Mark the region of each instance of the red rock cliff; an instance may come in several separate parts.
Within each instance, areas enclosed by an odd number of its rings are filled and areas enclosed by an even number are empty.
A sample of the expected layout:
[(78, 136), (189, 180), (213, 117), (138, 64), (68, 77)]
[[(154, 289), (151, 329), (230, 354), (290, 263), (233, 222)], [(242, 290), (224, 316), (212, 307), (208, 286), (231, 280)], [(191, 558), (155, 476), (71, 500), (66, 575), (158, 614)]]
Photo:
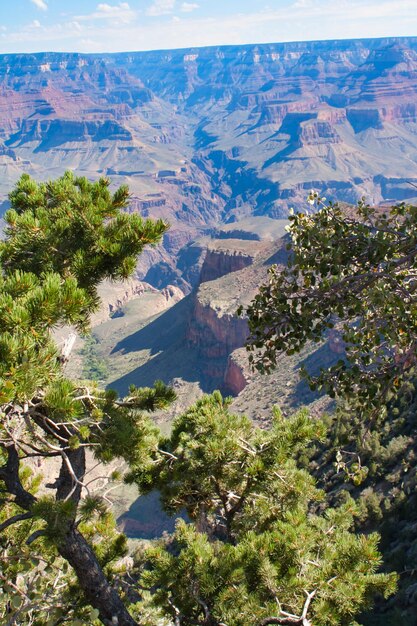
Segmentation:
[(253, 256), (237, 251), (212, 250), (208, 249), (201, 272), (200, 281), (201, 283), (214, 280), (225, 275), (242, 269), (252, 264), (253, 262)]
[(189, 343), (197, 347), (201, 355), (206, 358), (213, 358), (226, 357), (235, 349), (243, 346), (248, 336), (248, 330), (247, 321), (234, 315), (226, 314), (222, 315), (209, 305), (202, 304), (196, 296), (193, 314), (187, 332), (187, 339)]
[(228, 359), (224, 379), (224, 390), (234, 396), (237, 396), (248, 384), (249, 380), (244, 370), (243, 366), (239, 363), (234, 354), (231, 354)]

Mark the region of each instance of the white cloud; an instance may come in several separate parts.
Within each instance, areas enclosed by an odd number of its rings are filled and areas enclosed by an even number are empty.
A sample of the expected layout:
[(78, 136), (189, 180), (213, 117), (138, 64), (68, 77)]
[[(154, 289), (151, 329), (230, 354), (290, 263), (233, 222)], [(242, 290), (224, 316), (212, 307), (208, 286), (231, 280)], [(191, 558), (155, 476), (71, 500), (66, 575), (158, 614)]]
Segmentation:
[(47, 2), (46, 4), (45, 0), (31, 0), (32, 3), (38, 8), (45, 11), (48, 9)]
[(183, 2), (180, 8), (181, 11), (187, 13), (187, 12), (191, 12), (199, 8), (199, 4), (195, 3)]
[(116, 12), (130, 10), (130, 6), (127, 2), (123, 2), (118, 5), (110, 5), (106, 3), (101, 3), (97, 5), (97, 11), (100, 12), (110, 15), (112, 15)]
[(86, 38), (84, 39), (80, 39), (79, 42), (79, 48), (84, 52), (98, 52), (102, 49), (100, 43), (92, 39)]
[(95, 11), (89, 14), (74, 16), (75, 21), (88, 21), (101, 19), (102, 20), (111, 20), (116, 23), (128, 24), (134, 20), (136, 16), (136, 12), (132, 10), (127, 2), (121, 2), (116, 5), (111, 5), (107, 3), (102, 3), (98, 4)]
[(311, 8), (313, 5), (313, 0), (296, 0), (296, 1), (293, 6), (295, 8)]
[[(170, 20), (135, 20), (139, 12), (126, 8), (127, 2), (116, 3), (116, 0), (109, 0), (105, 9), (96, 7), (93, 19), (91, 15), (68, 16), (68, 21), (57, 24), (42, 25), (38, 28), (31, 28), (27, 25), (15, 30), (0, 31), (0, 53), (17, 52), (32, 52), (45, 50), (91, 52), (108, 52), (161, 49), (161, 43), (165, 49), (217, 45), (280, 42), (319, 39), (336, 39), (401, 36), (415, 36), (417, 28), (416, 0), (340, 0), (336, 3), (332, 0), (292, 0), (293, 4), (278, 8), (271, 0), (269, 8), (258, 11), (233, 13), (219, 17), (198, 17), (198, 12), (177, 21), (172, 13)], [(131, 11), (136, 16), (127, 23), (115, 17), (108, 7), (123, 12)], [(175, 0), (169, 4), (180, 9), (183, 0), (175, 4)]]
[(34, 19), (36, 20), (33, 20), (30, 26), (34, 28), (40, 28), (41, 26), (40, 22), (39, 21), (39, 20)]
[(370, 19), (374, 18), (376, 21), (382, 18), (390, 16), (400, 18), (402, 10), (404, 18), (406, 13), (415, 12), (416, 6), (415, 0), (340, 0), (336, 3), (332, 0), (295, 0), (294, 3), (285, 9), (276, 11), (271, 9), (271, 14), (293, 15), (295, 17), (307, 18), (308, 17), (318, 17), (329, 18), (333, 16), (350, 21), (354, 20), (359, 23), (360, 19)]
[(146, 10), (146, 15), (154, 17), (164, 15), (171, 14), (174, 9), (176, 0), (154, 0), (153, 4)]

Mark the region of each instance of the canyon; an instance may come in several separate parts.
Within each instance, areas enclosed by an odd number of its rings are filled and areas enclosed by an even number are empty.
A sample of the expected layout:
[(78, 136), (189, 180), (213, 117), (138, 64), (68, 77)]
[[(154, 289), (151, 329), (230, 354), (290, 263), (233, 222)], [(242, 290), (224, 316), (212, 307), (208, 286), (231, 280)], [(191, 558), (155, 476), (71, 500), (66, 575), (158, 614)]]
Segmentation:
[[(139, 259), (134, 277), (124, 283), (105, 283), (100, 286), (101, 308), (92, 319), (91, 337), (78, 336), (66, 370), (70, 377), (85, 379), (94, 362), (99, 383), (127, 394), (130, 385), (151, 386), (159, 378), (173, 387), (178, 398), (168, 411), (155, 413), (155, 422), (167, 433), (173, 420), (203, 394), (218, 389), (231, 397), (232, 411), (246, 414), (257, 424), (268, 429), (274, 406), (278, 405), (286, 415), (305, 405), (313, 417), (333, 408), (331, 399), (312, 391), (300, 377), (301, 364), (314, 374), (339, 360), (344, 348), (337, 330), (329, 332), (321, 344), (308, 344), (298, 355), (281, 354), (275, 371), (264, 376), (251, 369), (245, 347), (248, 331), (247, 320), (235, 312), (253, 299), (273, 263), (283, 267), (287, 260), (287, 216), (290, 208), (303, 209), (311, 188), (330, 199), (350, 206), (363, 197), (373, 205), (386, 206), (403, 201), (417, 204), (417, 37), (235, 46), (113, 54), (78, 54), (52, 53), (0, 55), (0, 211), (8, 210), (7, 194), (24, 171), (40, 181), (58, 177), (68, 169), (88, 178), (109, 177), (113, 189), (128, 183), (131, 195), (128, 211), (168, 221), (170, 226), (160, 246), (147, 250)], [(113, 502), (118, 524), (130, 538), (153, 538), (173, 529), (174, 521), (162, 513), (156, 492), (140, 498), (135, 487), (118, 485)], [(410, 565), (395, 569), (415, 572), (415, 518), (412, 527), (400, 527), (396, 518), (392, 527), (410, 536)], [(405, 483), (396, 476), (379, 490), (385, 506), (388, 490), (402, 490)], [(70, 329), (57, 330), (58, 343), (64, 341)], [(416, 584), (407, 590), (414, 605)]]
[[(192, 246), (200, 253), (195, 255), (195, 267), (189, 270), (199, 274), (198, 283), (190, 294), (183, 297), (179, 287), (171, 286), (159, 290), (142, 281), (131, 282), (124, 285), (103, 286), (102, 291), (106, 296), (101, 312), (93, 319), (94, 356), (107, 367), (108, 374), (103, 382), (124, 395), (131, 384), (152, 385), (156, 379), (161, 379), (175, 387), (178, 398), (167, 415), (162, 412), (156, 416), (158, 423), (166, 424), (204, 393), (219, 389), (226, 395), (234, 396), (233, 407), (250, 415), (257, 423), (269, 423), (274, 405), (279, 403), (285, 411), (306, 404), (313, 410), (322, 399), (299, 380), (300, 364), (306, 359), (312, 360), (314, 369), (338, 359), (335, 340), (331, 338), (321, 346), (308, 346), (300, 356), (282, 356), (275, 372), (267, 376), (251, 371), (244, 344), (248, 336), (247, 318), (237, 316), (237, 307), (248, 305), (267, 276), (272, 264), (284, 265), (287, 259), (287, 220), (262, 217), (249, 218), (218, 228), (215, 237), (198, 239)], [(80, 338), (69, 366), (69, 373), (79, 377), (82, 342)], [(205, 253), (201, 263), (202, 249)], [(241, 239), (235, 238), (238, 231)]]
[[(363, 197), (370, 203), (383, 206), (400, 201), (417, 201), (417, 37), (303, 42), (106, 54), (50, 53), (0, 55), (0, 209), (8, 209), (7, 194), (24, 171), (41, 181), (56, 177), (68, 169), (91, 179), (106, 175), (114, 188), (128, 183), (131, 194), (128, 210), (146, 217), (162, 218), (171, 224), (160, 246), (148, 250), (140, 257), (134, 278), (127, 285), (103, 285), (100, 292), (104, 305), (92, 322), (98, 357), (108, 363), (109, 376), (104, 382), (125, 391), (130, 383), (152, 384), (159, 377), (178, 388), (181, 407), (201, 393), (218, 388), (237, 397), (236, 404), (247, 410), (260, 382), (249, 369), (244, 348), (248, 328), (245, 319), (236, 317), (237, 306), (248, 303), (266, 276), (271, 263), (285, 263), (284, 229), (289, 208), (301, 209), (312, 187), (327, 198), (349, 204)], [(271, 378), (271, 393), (257, 417), (265, 419), (276, 397), (292, 404), (296, 394), (306, 402), (314, 401), (300, 390), (296, 371), (299, 364), (284, 361), (277, 378)], [(74, 376), (80, 373), (83, 341), (79, 339), (74, 357)], [(318, 360), (336, 353), (331, 339)]]
[(197, 285), (199, 272), (188, 269), (195, 266), (195, 239), (215, 234), (217, 226), (253, 216), (286, 217), (289, 207), (301, 208), (311, 187), (331, 199), (352, 203), (363, 196), (373, 205), (417, 200), (417, 134), (417, 38), (398, 38), (303, 42), (109, 54), (44, 53), (0, 55), (0, 201), (3, 211), (8, 207), (7, 194), (20, 175), (26, 171), (40, 181), (55, 177), (70, 169), (91, 179), (107, 175), (115, 186), (128, 183), (132, 196), (129, 210), (165, 219), (172, 225), (161, 246), (145, 254), (138, 263), (137, 278), (160, 288), (172, 284), (187, 294)]
[[(104, 382), (124, 391), (130, 383), (152, 384), (158, 377), (175, 385), (186, 401), (217, 387), (237, 397), (235, 405), (247, 409), (256, 393), (251, 389), (258, 379), (249, 369), (243, 348), (248, 330), (245, 320), (236, 318), (238, 305), (248, 303), (266, 276), (269, 264), (286, 262), (282, 241), (288, 209), (304, 207), (307, 194), (313, 188), (330, 199), (352, 204), (362, 197), (377, 205), (417, 200), (417, 99), (417, 38), (398, 38), (302, 42), (111, 54), (48, 53), (0, 55), (0, 201), (3, 212), (8, 206), (7, 194), (23, 171), (40, 180), (58, 177), (68, 168), (87, 178), (108, 177), (113, 187), (128, 183), (131, 195), (128, 211), (165, 220), (171, 225), (160, 246), (147, 250), (139, 260), (135, 275), (129, 285), (103, 285), (100, 294), (105, 304), (93, 321), (98, 356), (109, 364), (109, 377)], [(271, 397), (259, 410), (265, 420), (274, 400), (282, 394), (283, 402), (300, 392), (294, 371), (299, 365), (283, 362), (281, 383), (271, 380)], [(73, 373), (80, 373), (82, 343), (79, 339)]]

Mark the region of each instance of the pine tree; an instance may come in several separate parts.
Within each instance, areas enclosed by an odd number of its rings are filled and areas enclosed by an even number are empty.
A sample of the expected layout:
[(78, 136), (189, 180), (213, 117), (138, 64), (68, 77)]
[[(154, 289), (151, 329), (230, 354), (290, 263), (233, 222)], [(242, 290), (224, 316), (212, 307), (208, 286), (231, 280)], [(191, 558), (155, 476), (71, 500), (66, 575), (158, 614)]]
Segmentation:
[[(101, 500), (90, 496), (80, 502), (86, 469), (86, 450), (91, 449), (98, 458), (107, 461), (117, 455), (130, 461), (140, 454), (140, 446), (152, 441), (152, 429), (143, 424), (143, 412), (168, 403), (173, 397), (172, 391), (161, 384), (154, 389), (140, 390), (133, 389), (128, 398), (119, 401), (116, 395), (91, 387), (77, 385), (65, 377), (59, 353), (50, 333), (57, 325), (70, 323), (83, 330), (88, 326), (90, 313), (98, 307), (97, 285), (104, 279), (127, 278), (135, 268), (137, 256), (148, 245), (156, 244), (168, 227), (164, 222), (148, 220), (123, 212), (129, 201), (128, 188), (122, 187), (111, 194), (107, 178), (93, 183), (68, 172), (58, 180), (39, 184), (24, 174), (10, 195), (11, 208), (6, 214), (5, 240), (0, 243), (0, 394), (1, 412), (0, 441), (0, 482), (7, 514), (0, 527), (5, 532), (2, 549), (16, 551), (20, 541), (11, 541), (9, 532), (15, 524), (21, 525), (19, 532), (30, 531), (24, 545), (43, 545), (48, 552), (51, 548), (73, 567), (86, 602), (96, 609), (103, 624), (113, 624), (116, 617), (120, 626), (135, 624), (103, 569), (99, 556), (82, 532), (82, 523), (86, 516), (104, 516)], [(62, 466), (51, 497), (38, 497), (24, 481), (24, 461), (29, 458), (41, 459), (58, 458)], [(31, 610), (30, 596), (20, 596), (14, 601), (18, 611)], [(124, 539), (113, 538), (113, 558), (125, 552)], [(2, 580), (10, 575), (10, 569), (5, 568)]]
[(344, 349), (338, 362), (314, 376), (303, 371), (312, 389), (325, 391), (336, 400), (336, 410), (331, 417), (328, 437), (316, 461), (320, 478), (324, 480), (330, 501), (336, 500), (342, 480), (348, 481), (360, 509), (357, 526), (368, 531), (376, 527), (382, 533), (385, 568), (401, 571), (399, 593), (387, 603), (379, 606), (383, 615), (367, 616), (366, 623), (408, 624), (415, 609), (415, 574), (413, 545), (415, 541), (415, 455), (416, 443), (415, 410), (417, 311), (416, 271), (417, 259), (416, 237), (417, 227), (417, 207), (402, 203), (389, 209), (371, 207), (362, 200), (355, 209), (327, 202), (312, 191), (309, 197), (309, 210), (290, 216), (287, 247), (289, 258), (287, 267), (271, 269), (269, 279), (247, 309), (251, 334), (248, 348), (253, 365), (260, 371), (270, 371), (277, 365), (280, 351), (295, 355), (307, 342), (320, 342), (337, 332)]
[(217, 392), (207, 396), (174, 421), (171, 436), (160, 438), (159, 446), (146, 458), (142, 456), (137, 466), (132, 465), (129, 480), (136, 482), (142, 492), (158, 487), (166, 510), (179, 512), (184, 508), (191, 522), (179, 521), (174, 536), (137, 556), (140, 587), (151, 591), (150, 601), (173, 623), (183, 626), (222, 626), (248, 626), (274, 624), (319, 624), (323, 626), (349, 625), (359, 610), (369, 606), (377, 593), (389, 595), (395, 587), (395, 576), (376, 573), (380, 563), (377, 534), (357, 536), (350, 531), (358, 508), (350, 498), (341, 508), (331, 508), (323, 515), (313, 514), (311, 504), (323, 500), (323, 493), (317, 489), (310, 474), (296, 464), (297, 455), (323, 434), (322, 423), (310, 419), (305, 409), (286, 419), (276, 409), (271, 429), (266, 431), (256, 427), (244, 416), (231, 414), (228, 402)]

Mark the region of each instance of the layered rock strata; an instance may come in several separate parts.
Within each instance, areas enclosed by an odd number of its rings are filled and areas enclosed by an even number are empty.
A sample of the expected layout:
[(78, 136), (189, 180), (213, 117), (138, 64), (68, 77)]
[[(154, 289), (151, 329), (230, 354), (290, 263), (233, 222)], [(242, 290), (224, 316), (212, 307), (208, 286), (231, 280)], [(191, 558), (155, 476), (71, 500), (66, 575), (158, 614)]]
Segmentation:
[(364, 195), (371, 204), (416, 200), (417, 166), (417, 37), (231, 46), (154, 52), (135, 52), (100, 55), (53, 53), (0, 55), (0, 206), (6, 207), (7, 194), (21, 173), (27, 172), (41, 180), (56, 177), (68, 168), (95, 180), (100, 175), (109, 176), (115, 186), (127, 182), (132, 192), (131, 210), (146, 216), (165, 218), (173, 227), (160, 248), (142, 256), (138, 277), (160, 288), (172, 283), (187, 292), (195, 285), (195, 272), (187, 277), (188, 269), (180, 266), (184, 248), (197, 238), (208, 235), (222, 223), (232, 223), (253, 215), (275, 218), (286, 216), (290, 206), (303, 207), (308, 191), (313, 187), (329, 198), (354, 203)]

